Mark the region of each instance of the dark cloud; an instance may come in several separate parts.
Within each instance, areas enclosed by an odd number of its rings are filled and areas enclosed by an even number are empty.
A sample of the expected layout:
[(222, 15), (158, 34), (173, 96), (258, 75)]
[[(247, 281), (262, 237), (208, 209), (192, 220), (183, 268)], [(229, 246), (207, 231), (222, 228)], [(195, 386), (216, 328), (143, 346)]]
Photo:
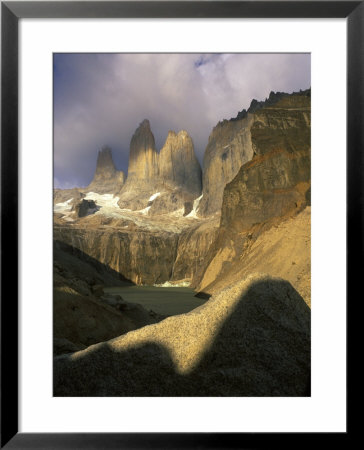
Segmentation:
[(130, 139), (139, 123), (145, 118), (149, 119), (159, 150), (162, 146), (169, 130), (186, 129), (193, 139), (197, 156), (201, 162), (210, 132), (219, 120), (236, 116), (239, 111), (248, 107), (253, 98), (264, 100), (272, 90), (290, 92), (310, 87), (310, 54), (215, 54), (211, 55), (191, 54), (55, 54), (54, 59), (54, 163), (55, 185), (61, 187), (84, 186), (91, 181), (95, 167), (97, 152), (106, 143), (113, 149), (114, 161), (119, 169), (127, 170)]

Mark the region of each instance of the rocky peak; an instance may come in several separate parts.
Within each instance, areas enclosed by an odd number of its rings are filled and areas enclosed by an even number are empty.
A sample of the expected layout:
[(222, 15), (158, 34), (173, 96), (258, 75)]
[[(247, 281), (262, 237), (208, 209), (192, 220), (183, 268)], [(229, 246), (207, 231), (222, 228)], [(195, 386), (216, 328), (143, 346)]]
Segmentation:
[[(238, 113), (236, 117), (229, 120), (231, 121), (235, 121), (243, 119), (247, 116), (248, 113), (253, 113), (257, 111), (262, 108), (272, 106), (279, 102), (283, 99), (290, 99), (291, 102), (293, 98), (294, 102), (306, 103), (306, 104), (310, 102), (311, 92), (311, 88), (305, 90), (301, 90), (297, 92), (293, 92), (292, 94), (281, 92), (277, 92), (271, 91), (269, 95), (265, 100), (261, 101), (254, 99), (252, 100), (248, 110), (244, 109)], [(297, 97), (301, 97), (298, 101)]]
[(236, 118), (219, 122), (214, 128), (210, 136), (204, 155), (203, 184), (203, 196), (199, 209), (199, 215), (206, 216), (221, 210), (224, 188), (237, 174), (240, 168), (254, 157), (265, 154), (278, 149), (293, 152), (307, 152), (310, 147), (310, 89), (289, 94), (280, 92), (271, 92), (265, 101), (252, 100), (249, 108), (238, 113)]
[(194, 194), (199, 194), (201, 191), (201, 168), (195, 154), (192, 139), (184, 129), (176, 133), (173, 131), (169, 131), (168, 135), (159, 155), (159, 176), (162, 182), (173, 187), (180, 187)]
[(94, 176), (94, 180), (101, 178), (110, 178), (115, 175), (116, 169), (112, 157), (112, 151), (108, 146), (104, 146), (99, 152), (98, 154), (95, 174)]
[(112, 158), (112, 151), (109, 146), (104, 146), (99, 152), (98, 154), (95, 173), (92, 181), (88, 187), (88, 190), (94, 190), (99, 193), (114, 193), (119, 191), (125, 179), (125, 176), (123, 172), (116, 169), (114, 162)]
[(132, 137), (130, 145), (129, 165), (128, 170), (128, 182), (135, 180), (146, 180), (154, 178), (158, 174), (157, 155), (154, 136), (151, 130), (149, 120), (144, 119), (136, 130)]

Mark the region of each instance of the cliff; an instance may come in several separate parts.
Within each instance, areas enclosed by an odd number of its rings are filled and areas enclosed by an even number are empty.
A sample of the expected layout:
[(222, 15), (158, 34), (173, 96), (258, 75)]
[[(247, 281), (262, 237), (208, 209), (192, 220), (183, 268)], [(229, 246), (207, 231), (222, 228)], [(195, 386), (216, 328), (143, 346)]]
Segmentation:
[(131, 140), (128, 174), (126, 182), (118, 194), (120, 198), (119, 203), (120, 207), (135, 210), (146, 210), (147, 215), (161, 214), (184, 209), (186, 203), (190, 203), (201, 194), (201, 169), (195, 154), (192, 139), (185, 130), (177, 133), (170, 131), (160, 153), (156, 150), (154, 137), (148, 120), (144, 120), (136, 130)]
[(261, 156), (271, 151), (284, 151), (290, 154), (310, 151), (310, 90), (292, 94), (271, 93), (269, 98), (264, 102), (253, 101), (248, 111), (243, 110), (236, 118), (220, 122), (212, 131), (205, 152), (203, 166), (203, 196), (198, 213), (203, 217), (220, 211), (222, 204), (224, 187), (233, 180), (242, 166), (257, 156)]

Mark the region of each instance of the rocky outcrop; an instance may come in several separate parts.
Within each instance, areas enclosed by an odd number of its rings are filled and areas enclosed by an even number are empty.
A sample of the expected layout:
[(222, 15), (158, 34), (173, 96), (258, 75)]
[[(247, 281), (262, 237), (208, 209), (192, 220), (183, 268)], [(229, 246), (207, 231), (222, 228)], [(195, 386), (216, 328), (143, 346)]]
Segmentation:
[(219, 123), (213, 130), (210, 136), (205, 152), (203, 162), (203, 197), (201, 201), (198, 213), (202, 216), (207, 216), (221, 211), (222, 196), (225, 185), (234, 178), (241, 166), (253, 157), (253, 150), (250, 132), (250, 128), (254, 118), (250, 116), (238, 121), (224, 121)]
[(144, 120), (139, 126), (131, 139), (128, 174), (126, 182), (119, 194), (119, 207), (135, 210), (143, 210), (149, 215), (169, 213), (184, 208), (186, 202), (191, 202), (201, 194), (201, 168), (195, 155), (192, 140), (186, 131), (181, 131), (177, 134), (171, 130), (160, 153), (157, 152), (153, 134), (148, 120)]
[(198, 274), (203, 264), (207, 254), (211, 245), (215, 239), (219, 228), (219, 222), (217, 218), (207, 221), (198, 223), (181, 232), (178, 241), (178, 245), (176, 253), (176, 257), (173, 265), (172, 280), (180, 280), (186, 278), (190, 280)]
[(225, 289), (198, 308), (186, 314), (170, 317), (157, 324), (142, 328), (110, 341), (98, 344), (73, 354), (60, 356), (54, 359), (54, 396), (287, 396), (310, 396), (310, 311), (300, 296), (288, 282), (258, 274), (237, 282)]
[(310, 90), (289, 95), (281, 93), (271, 93), (269, 98), (264, 102), (258, 102), (253, 100), (248, 111), (243, 110), (235, 119), (225, 120), (217, 125), (210, 136), (205, 153), (203, 167), (203, 196), (199, 210), (200, 215), (205, 216), (220, 211), (222, 204), (224, 187), (233, 180), (242, 166), (257, 156), (262, 156), (271, 151), (284, 152), (290, 154), (307, 153), (310, 149)]
[(90, 200), (82, 199), (83, 200), (74, 207), (75, 214), (76, 212), (77, 217), (84, 217), (97, 211), (98, 208), (96, 204), (93, 200)]
[(201, 192), (201, 168), (195, 154), (192, 140), (186, 131), (182, 130), (177, 134), (173, 131), (169, 131), (166, 141), (159, 154), (159, 177), (163, 185), (184, 190), (189, 192), (197, 198)]
[(211, 260), (208, 255), (200, 265), (200, 271), (196, 271), (194, 278), (194, 286), (197, 291), (210, 295), (233, 283), (237, 279), (243, 278), (252, 273), (261, 272), (285, 279), (299, 292), (309, 307), (311, 306), (311, 220), (310, 207), (308, 206), (301, 212), (290, 217), (276, 219), (265, 224), (261, 224), (251, 228), (248, 233), (228, 233), (228, 238), (224, 240), (216, 240), (211, 248)]
[(97, 160), (96, 169), (93, 180), (85, 190), (87, 192), (93, 191), (100, 194), (107, 193), (115, 193), (119, 192), (125, 180), (125, 176), (123, 172), (116, 170), (112, 157), (112, 152), (109, 147), (105, 146), (99, 151)]
[(154, 232), (135, 228), (114, 230), (94, 228), (74, 228), (54, 226), (54, 238), (91, 257), (115, 271), (121, 274), (126, 278), (137, 284), (143, 284), (152, 285), (168, 281), (171, 277), (178, 241), (178, 234), (166, 231)]
[(300, 210), (307, 205), (307, 198), (306, 193), (310, 187), (310, 155), (309, 150), (291, 153), (284, 150), (276, 150), (255, 158), (241, 168), (234, 180), (227, 185), (224, 191), (221, 218), (221, 227), (243, 231), (247, 230), (255, 224), (263, 223), (274, 217), (283, 217), (293, 210)]
[(53, 201), (54, 205), (61, 203), (67, 202), (67, 201), (71, 200), (71, 207), (77, 203), (81, 201), (85, 194), (83, 193), (81, 188), (74, 188), (72, 189), (54, 189), (53, 194)]
[[(206, 293), (212, 293), (224, 286), (236, 276), (245, 276), (253, 268), (289, 279), (305, 298), (306, 303), (310, 305), (310, 250), (309, 243), (310, 223), (305, 222), (306, 231), (295, 236), (295, 231), (301, 229), (298, 225), (301, 221), (293, 218), (310, 205), (311, 166), (310, 147), (310, 95), (290, 95), (285, 95), (272, 106), (258, 108), (254, 114), (254, 119), (250, 127), (251, 140), (254, 151), (254, 157), (242, 166), (232, 181), (227, 184), (223, 192), (220, 227), (215, 240), (212, 244), (199, 272), (194, 275), (193, 284), (197, 289)], [(279, 227), (288, 220), (292, 220), (292, 225), (287, 227), (290, 231), (281, 247), (272, 247), (268, 244), (261, 248), (261, 254), (255, 253), (256, 266), (252, 266), (248, 250), (254, 243), (264, 241), (264, 235), (271, 227)], [(286, 268), (281, 259), (289, 261), (295, 268)], [(271, 248), (275, 248), (275, 259), (271, 255)], [(299, 259), (295, 251), (299, 249), (302, 254)], [(271, 269), (265, 263), (270, 258)], [(292, 237), (291, 246), (286, 244), (290, 241), (288, 236)], [(295, 257), (289, 255), (290, 250)]]
[(218, 220), (213, 220), (188, 223), (186, 218), (185, 228), (173, 230), (168, 224), (162, 221), (158, 222), (158, 227), (150, 228), (138, 226), (132, 221), (101, 218), (103, 216), (88, 216), (72, 224), (72, 228), (61, 223), (54, 223), (54, 239), (68, 246), (80, 258), (88, 256), (96, 260), (134, 283), (148, 285), (161, 284), (171, 280), (191, 279), (196, 270), (200, 267), (218, 230)]
[(111, 298), (103, 293), (103, 287), (131, 284), (121, 278), (119, 274), (92, 258), (56, 240), (54, 247), (54, 268), (53, 315), (54, 349), (55, 354), (68, 353), (84, 348), (92, 344), (115, 337), (143, 326), (158, 322), (161, 318), (149, 312), (139, 305), (130, 304), (118, 298)]
[(151, 130), (149, 120), (144, 120), (139, 126), (132, 137), (130, 144), (129, 162), (128, 169), (128, 174), (125, 189), (129, 187), (129, 185), (135, 185), (135, 187), (140, 188), (140, 184), (148, 186), (150, 183), (153, 184), (158, 176), (158, 154), (155, 145), (154, 135)]

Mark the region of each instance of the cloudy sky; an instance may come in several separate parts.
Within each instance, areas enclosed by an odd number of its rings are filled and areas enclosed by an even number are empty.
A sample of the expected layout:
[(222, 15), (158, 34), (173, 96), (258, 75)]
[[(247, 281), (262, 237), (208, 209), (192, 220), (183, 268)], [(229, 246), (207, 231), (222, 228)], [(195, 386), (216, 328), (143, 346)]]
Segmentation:
[(130, 140), (139, 123), (145, 118), (149, 119), (158, 150), (162, 147), (169, 130), (186, 129), (193, 139), (196, 154), (201, 163), (211, 129), (221, 120), (235, 117), (240, 110), (248, 108), (252, 99), (263, 100), (273, 91), (293, 92), (310, 87), (310, 55), (306, 54), (101, 54), (54, 54), (54, 175), (55, 187), (67, 188), (77, 186), (86, 186), (92, 179), (96, 164), (97, 152), (105, 144), (112, 148), (114, 161), (118, 169), (127, 171)]

